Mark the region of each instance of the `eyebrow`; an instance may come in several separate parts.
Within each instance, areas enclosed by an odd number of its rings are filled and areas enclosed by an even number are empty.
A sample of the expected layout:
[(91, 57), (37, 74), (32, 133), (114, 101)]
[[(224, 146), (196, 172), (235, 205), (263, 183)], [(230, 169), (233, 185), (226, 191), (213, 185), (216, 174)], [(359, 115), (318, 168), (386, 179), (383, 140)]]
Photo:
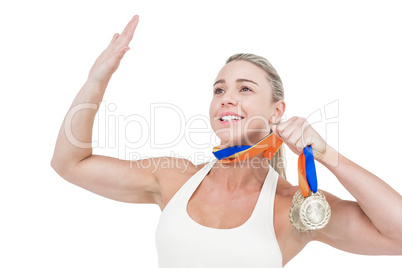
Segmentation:
[[(259, 85), (257, 83), (251, 80), (247, 79), (239, 78), (241, 79), (237, 79), (236, 82), (237, 83), (245, 82), (249, 82), (257, 85), (258, 87)], [(225, 83), (225, 80), (223, 79), (219, 79), (221, 80), (217, 80), (213, 85), (214, 86), (219, 83)]]

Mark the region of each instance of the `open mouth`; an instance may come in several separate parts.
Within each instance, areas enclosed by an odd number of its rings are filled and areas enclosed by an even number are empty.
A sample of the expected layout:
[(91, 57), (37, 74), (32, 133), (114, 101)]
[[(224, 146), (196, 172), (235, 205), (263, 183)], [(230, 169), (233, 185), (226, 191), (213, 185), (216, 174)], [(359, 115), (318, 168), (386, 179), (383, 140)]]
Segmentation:
[(244, 117), (232, 115), (228, 115), (221, 117), (219, 120), (223, 122), (239, 121), (240, 120), (244, 118)]

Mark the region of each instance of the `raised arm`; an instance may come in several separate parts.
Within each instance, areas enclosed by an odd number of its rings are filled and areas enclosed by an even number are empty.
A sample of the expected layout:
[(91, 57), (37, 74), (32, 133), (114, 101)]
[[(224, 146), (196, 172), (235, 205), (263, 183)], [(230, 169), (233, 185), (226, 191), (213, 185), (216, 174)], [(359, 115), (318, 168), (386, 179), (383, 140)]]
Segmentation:
[(129, 49), (129, 45), (138, 23), (138, 16), (134, 16), (127, 25), (121, 35), (116, 32), (108, 46), (97, 59), (90, 71), (87, 80), (75, 98), (61, 126), (57, 140), (51, 165), (58, 174), (68, 181), (100, 195), (119, 201), (138, 203), (157, 203), (159, 196), (159, 187), (157, 181), (157, 174), (153, 165), (141, 165), (141, 161), (134, 164), (128, 161), (92, 154), (92, 130), (95, 117), (109, 81), (119, 65), (122, 58)]

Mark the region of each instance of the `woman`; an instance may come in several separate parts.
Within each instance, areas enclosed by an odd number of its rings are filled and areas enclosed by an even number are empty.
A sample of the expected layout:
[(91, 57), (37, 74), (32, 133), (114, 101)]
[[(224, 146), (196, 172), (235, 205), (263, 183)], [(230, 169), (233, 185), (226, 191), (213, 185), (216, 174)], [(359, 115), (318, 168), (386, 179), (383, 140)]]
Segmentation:
[[(157, 244), (160, 267), (283, 267), (311, 241), (320, 241), (342, 250), (360, 254), (382, 254), (397, 255), (402, 254), (402, 196), (383, 181), (338, 153), (326, 143), (304, 118), (293, 117), (285, 122), (278, 123), (285, 112), (282, 83), (274, 68), (264, 58), (244, 54), (234, 55), (220, 71), (214, 84), (214, 95), (210, 107), (211, 125), (221, 141), (220, 149), (242, 144), (253, 145), (272, 131), (297, 155), (302, 154), (304, 146), (311, 145), (315, 159), (329, 169), (355, 198), (357, 202), (345, 201), (325, 192), (325, 196), (332, 210), (331, 220), (325, 228), (310, 232), (299, 232), (290, 223), (288, 213), (298, 186), (293, 186), (285, 180), (285, 174), (280, 165), (282, 147), (270, 162), (262, 153), (239, 162), (212, 161), (197, 167), (185, 159), (165, 158), (164, 166), (154, 166), (161, 161), (140, 160), (133, 164), (128, 161), (92, 154), (91, 141), (94, 118), (111, 76), (117, 69), (122, 58), (127, 51), (138, 22), (138, 16), (134, 16), (121, 34), (115, 34), (107, 49), (99, 56), (89, 73), (88, 79), (76, 97), (60, 130), (51, 165), (64, 179), (100, 195), (123, 202), (158, 204), (163, 212), (157, 230)], [(75, 109), (83, 105), (88, 109)]]

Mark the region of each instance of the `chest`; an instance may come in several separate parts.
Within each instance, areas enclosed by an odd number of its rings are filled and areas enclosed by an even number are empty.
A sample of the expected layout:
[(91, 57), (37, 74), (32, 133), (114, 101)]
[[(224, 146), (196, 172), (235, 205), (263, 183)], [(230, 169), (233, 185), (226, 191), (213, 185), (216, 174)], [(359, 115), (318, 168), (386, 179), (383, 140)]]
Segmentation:
[(214, 187), (213, 189), (206, 184), (204, 185), (201, 184), (190, 198), (187, 204), (187, 213), (191, 219), (201, 225), (217, 229), (231, 229), (243, 225), (251, 216), (257, 203), (260, 193), (260, 189), (230, 193), (222, 189)]
[[(268, 195), (260, 195), (265, 192), (262, 186), (240, 192), (229, 192), (215, 185), (210, 187), (202, 181), (194, 191), (195, 186), (189, 187), (187, 194), (179, 195), (177, 199), (161, 218), (156, 235), (157, 248), (160, 253), (160, 259), (168, 256), (169, 261), (179, 261), (187, 265), (196, 263), (200, 266), (212, 267), (282, 267), (282, 257), (273, 230), (269, 225), (269, 219), (263, 220), (262, 209), (267, 208), (261, 205)], [(172, 263), (171, 267), (182, 267), (176, 263)], [(236, 229), (246, 223), (249, 225)]]

